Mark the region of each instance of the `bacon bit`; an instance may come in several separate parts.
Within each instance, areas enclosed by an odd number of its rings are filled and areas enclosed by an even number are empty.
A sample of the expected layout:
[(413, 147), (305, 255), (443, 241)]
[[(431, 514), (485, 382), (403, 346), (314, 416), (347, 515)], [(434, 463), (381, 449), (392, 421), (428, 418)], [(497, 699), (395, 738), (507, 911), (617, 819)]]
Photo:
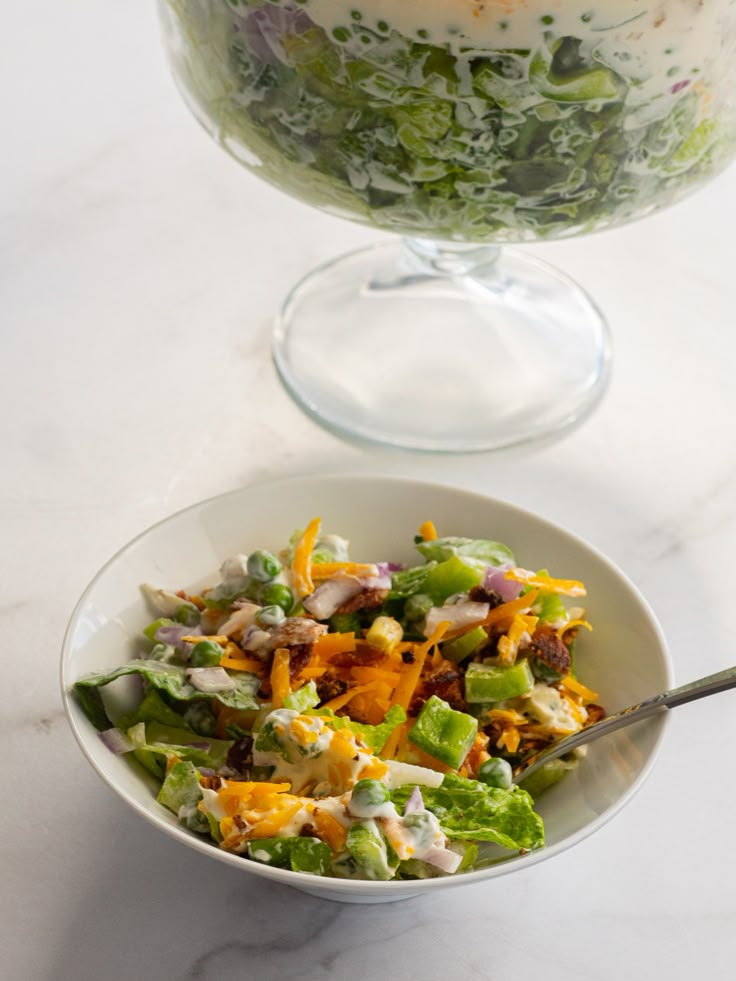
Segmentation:
[(438, 537), (437, 532), (434, 524), (430, 519), (421, 525), (419, 529), (419, 533), (424, 541), (435, 541)]
[(595, 723), (606, 717), (606, 713), (603, 707), (595, 703), (591, 703), (586, 706), (587, 717), (585, 723), (585, 727), (586, 727)]
[(331, 665), (337, 667), (350, 668), (356, 666), (369, 666), (384, 663), (387, 659), (383, 652), (364, 644), (359, 650), (352, 652), (344, 652), (333, 656), (330, 660)]
[(336, 610), (336, 614), (351, 614), (363, 609), (373, 609), (382, 605), (389, 593), (389, 589), (373, 588), (368, 588), (363, 590), (344, 603)]

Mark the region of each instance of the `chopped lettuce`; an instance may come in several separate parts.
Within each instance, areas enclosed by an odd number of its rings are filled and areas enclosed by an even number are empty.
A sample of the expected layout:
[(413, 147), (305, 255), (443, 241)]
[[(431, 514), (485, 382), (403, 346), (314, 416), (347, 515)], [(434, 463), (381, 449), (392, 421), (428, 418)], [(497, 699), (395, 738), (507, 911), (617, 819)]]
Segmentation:
[(210, 823), (208, 817), (198, 809), (198, 804), (202, 797), (197, 770), (191, 761), (176, 762), (170, 769), (165, 778), (157, 798), (160, 803), (175, 813), (183, 825), (193, 831), (200, 833), (210, 833)]
[(248, 855), (252, 860), (282, 868), (318, 875), (327, 875), (333, 858), (332, 853), (328, 845), (316, 838), (310, 837), (285, 837), (283, 838), (255, 839), (248, 844)]
[(405, 711), (399, 705), (394, 705), (387, 712), (383, 722), (377, 725), (370, 725), (356, 722), (345, 716), (339, 716), (328, 709), (318, 709), (311, 713), (325, 718), (329, 726), (336, 730), (347, 729), (361, 738), (368, 748), (375, 754), (380, 753), (394, 730), (398, 726), (405, 722), (407, 718)]
[[(443, 831), (449, 838), (493, 842), (509, 849), (531, 849), (541, 847), (544, 843), (543, 820), (534, 812), (532, 799), (526, 791), (519, 788), (508, 790), (491, 787), (476, 781), (448, 773), (439, 788), (420, 787), (425, 806), (437, 816)], [(413, 790), (412, 785), (399, 788), (392, 793), (392, 800), (399, 809), (403, 808)]]
[(110, 723), (99, 689), (125, 675), (138, 675), (149, 685), (164, 692), (173, 699), (180, 702), (188, 702), (197, 699), (217, 699), (222, 705), (241, 710), (256, 710), (260, 707), (255, 695), (261, 684), (257, 676), (241, 671), (233, 673), (234, 688), (215, 693), (205, 693), (198, 690), (188, 682), (184, 667), (148, 659), (136, 659), (109, 672), (89, 674), (75, 683), (74, 689), (85, 712), (98, 729), (110, 728)]
[(192, 728), (185, 719), (166, 704), (156, 688), (151, 687), (146, 692), (141, 703), (133, 710), (124, 715), (117, 720), (117, 724), (120, 729), (127, 730), (141, 722), (157, 722), (167, 726), (189, 730)]
[(389, 600), (398, 600), (405, 599), (420, 592), (429, 574), (436, 566), (437, 562), (431, 561), (424, 565), (393, 572), (391, 576), (391, 589), (389, 595)]
[(232, 740), (206, 739), (186, 729), (172, 727), (155, 722), (145, 723), (141, 722), (127, 730), (127, 736), (133, 744), (136, 757), (151, 771), (163, 776), (167, 760), (175, 759), (189, 761), (199, 767), (218, 769), (225, 765), (228, 752), (233, 744)]
[(515, 563), (514, 556), (508, 547), (495, 541), (480, 539), (471, 539), (456, 537), (446, 537), (428, 541), (421, 541), (416, 544), (416, 548), (426, 559), (441, 562), (446, 561), (455, 555), (479, 559), (489, 565), (498, 566)]

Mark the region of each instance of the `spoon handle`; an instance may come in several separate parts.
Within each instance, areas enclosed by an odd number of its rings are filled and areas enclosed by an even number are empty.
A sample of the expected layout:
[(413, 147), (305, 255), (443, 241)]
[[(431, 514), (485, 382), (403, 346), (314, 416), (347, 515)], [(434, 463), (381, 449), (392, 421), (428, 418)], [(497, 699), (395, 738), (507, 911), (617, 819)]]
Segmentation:
[(648, 717), (666, 708), (671, 708), (736, 687), (736, 665), (714, 674), (651, 697), (559, 740), (522, 763), (515, 769), (515, 781), (519, 782), (548, 762), (595, 739)]

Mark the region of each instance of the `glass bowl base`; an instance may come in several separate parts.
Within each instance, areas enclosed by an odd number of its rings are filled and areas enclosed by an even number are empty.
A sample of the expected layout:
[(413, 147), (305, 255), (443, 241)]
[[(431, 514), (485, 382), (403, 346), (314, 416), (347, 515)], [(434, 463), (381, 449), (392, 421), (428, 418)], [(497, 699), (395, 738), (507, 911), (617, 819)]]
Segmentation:
[(609, 332), (601, 313), (582, 289), (560, 271), (520, 251), (492, 247), (438, 246), (428, 242), (384, 243), (344, 255), (314, 270), (292, 290), (279, 314), (274, 333), (274, 359), (283, 384), (299, 405), (320, 424), (346, 438), (413, 450), (451, 453), (486, 451), (551, 437), (582, 421), (602, 396), (608, 379), (610, 356)]

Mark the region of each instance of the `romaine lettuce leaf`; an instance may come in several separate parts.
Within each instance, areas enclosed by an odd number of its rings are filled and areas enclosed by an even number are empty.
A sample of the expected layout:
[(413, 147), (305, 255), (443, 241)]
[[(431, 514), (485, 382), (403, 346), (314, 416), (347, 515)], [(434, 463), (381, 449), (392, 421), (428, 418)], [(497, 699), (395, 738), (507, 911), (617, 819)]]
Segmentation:
[(318, 839), (310, 837), (287, 837), (283, 838), (257, 839), (250, 842), (248, 846), (248, 855), (252, 860), (275, 866), (318, 875), (327, 875), (332, 859), (332, 852), (328, 845)]
[(188, 761), (199, 767), (218, 769), (225, 764), (228, 752), (233, 744), (232, 740), (206, 739), (188, 730), (168, 726), (155, 722), (145, 723), (141, 722), (128, 729), (126, 734), (133, 744), (136, 757), (152, 772), (164, 779), (166, 761), (175, 758), (179, 760)]
[(141, 722), (157, 722), (170, 727), (191, 730), (192, 728), (184, 718), (165, 703), (156, 688), (151, 687), (146, 691), (143, 700), (137, 708), (125, 714), (116, 721), (119, 729), (126, 730)]
[(184, 667), (148, 659), (136, 659), (109, 672), (89, 674), (75, 683), (74, 689), (82, 707), (97, 729), (109, 728), (111, 723), (107, 715), (99, 689), (125, 675), (138, 675), (151, 686), (164, 692), (176, 701), (187, 702), (197, 699), (217, 699), (223, 705), (242, 710), (256, 710), (260, 707), (255, 695), (261, 684), (257, 676), (239, 671), (232, 674), (235, 687), (226, 691), (214, 693), (205, 693), (198, 690), (188, 682)]
[(428, 541), (423, 541), (416, 543), (416, 548), (426, 559), (441, 562), (446, 561), (454, 555), (479, 559), (490, 565), (497, 566), (514, 563), (514, 555), (508, 547), (500, 543), (489, 540), (454, 537), (446, 537)]
[[(519, 788), (508, 790), (490, 787), (477, 781), (447, 773), (441, 786), (437, 788), (420, 787), (425, 806), (438, 817), (443, 831), (449, 838), (493, 842), (513, 850), (538, 848), (544, 844), (544, 829), (541, 817), (534, 812), (532, 799), (526, 791)], [(392, 799), (397, 808), (402, 809), (413, 790), (413, 784), (399, 788), (392, 793)]]
[(174, 813), (182, 824), (190, 830), (200, 833), (210, 833), (210, 823), (207, 815), (198, 810), (198, 804), (202, 796), (196, 767), (190, 761), (175, 763), (168, 772), (157, 798), (158, 801)]
[(421, 591), (429, 573), (436, 567), (437, 563), (433, 561), (424, 565), (398, 571), (392, 573), (391, 578), (392, 584), (388, 600), (405, 599)]
[(329, 727), (337, 730), (346, 729), (361, 737), (374, 754), (380, 753), (395, 728), (405, 722), (407, 717), (403, 709), (397, 705), (393, 705), (387, 712), (383, 722), (378, 725), (370, 725), (356, 722), (345, 716), (338, 716), (328, 709), (321, 709), (308, 713), (323, 717)]

